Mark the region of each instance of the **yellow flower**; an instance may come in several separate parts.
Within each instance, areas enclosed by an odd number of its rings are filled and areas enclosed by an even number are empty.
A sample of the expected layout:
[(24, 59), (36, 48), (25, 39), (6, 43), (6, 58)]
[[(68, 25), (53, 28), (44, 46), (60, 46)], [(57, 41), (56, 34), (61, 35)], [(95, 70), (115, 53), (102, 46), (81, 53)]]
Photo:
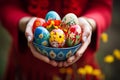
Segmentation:
[(111, 55), (106, 55), (108, 56), (104, 57), (104, 61), (107, 63), (111, 63), (114, 62), (114, 57)]
[(72, 68), (67, 68), (66, 71), (66, 73), (71, 75), (73, 71)]
[(88, 65), (86, 65), (85, 68), (84, 68), (87, 74), (92, 74), (93, 69), (92, 66)]
[(64, 74), (66, 71), (66, 69), (64, 68), (60, 68), (59, 71), (60, 73)]
[(54, 25), (55, 23), (53, 19), (51, 22), (51, 25)]
[(43, 41), (42, 44), (42, 45), (47, 46), (47, 41)]
[(37, 26), (39, 26), (41, 23), (37, 21), (35, 24)]
[(101, 71), (98, 69), (94, 69), (93, 71), (93, 75), (97, 76), (101, 76)]
[(56, 41), (61, 44), (65, 41), (65, 35), (62, 33), (60, 33), (56, 32)]
[(101, 38), (104, 43), (108, 42), (108, 37), (107, 33), (102, 33)]
[(42, 39), (43, 38), (43, 34), (39, 34), (39, 38)]
[(94, 69), (92, 74), (101, 80), (105, 80), (105, 75), (103, 74), (102, 73), (100, 69)]
[(82, 74), (83, 75), (88, 74), (92, 74), (93, 70), (92, 66), (88, 65), (84, 65), (86, 66), (83, 68), (79, 68), (77, 72), (79, 73), (77, 74)]
[(85, 69), (83, 68), (79, 68), (77, 72), (79, 73), (77, 74), (80, 74), (85, 75), (86, 73)]
[(120, 51), (117, 49), (116, 48), (113, 52), (113, 54), (119, 61), (120, 59)]
[(55, 24), (53, 20), (49, 23), (51, 24), (46, 27), (48, 30), (50, 28)]

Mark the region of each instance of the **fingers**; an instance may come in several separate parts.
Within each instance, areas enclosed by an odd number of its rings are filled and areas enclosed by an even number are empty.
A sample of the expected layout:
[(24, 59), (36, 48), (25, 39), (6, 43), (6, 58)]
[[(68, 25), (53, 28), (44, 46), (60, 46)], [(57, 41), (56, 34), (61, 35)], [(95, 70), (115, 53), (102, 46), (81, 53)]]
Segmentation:
[[(77, 20), (79, 20), (79, 24), (81, 27), (90, 28), (88, 29), (92, 30), (92, 28), (85, 18), (81, 17)], [(84, 28), (83, 29), (84, 31)]]
[(68, 58), (67, 62), (69, 63), (73, 62), (73, 61), (75, 58), (75, 56), (70, 56), (72, 57)]
[(32, 28), (34, 21), (38, 18), (34, 17), (31, 19), (30, 20), (26, 26), (25, 35), (28, 41), (28, 42), (32, 42), (33, 40), (33, 35)]
[(75, 55), (69, 58), (68, 59), (65, 63), (64, 61), (64, 65), (63, 63), (64, 67), (66, 67), (73, 64), (74, 63), (78, 60), (80, 59), (80, 56), (81, 58), (83, 54), (87, 48), (90, 42), (89, 39), (90, 41), (91, 36), (89, 36), (87, 40), (85, 41), (87, 42), (84, 42), (78, 51), (77, 51)]
[(66, 67), (73, 64), (74, 63), (78, 60), (79, 60), (79, 59), (83, 54), (89, 45), (91, 41), (92, 29), (91, 25), (86, 21), (86, 19), (81, 17), (80, 19), (79, 17), (79, 24), (82, 29), (83, 33), (82, 34), (82, 45), (78, 51), (77, 51), (75, 55), (70, 57), (71, 58), (67, 58), (69, 59), (63, 63), (63, 66)]
[(71, 59), (73, 59), (71, 62), (65, 61), (63, 64), (64, 67), (67, 67), (73, 64), (77, 61), (79, 60), (80, 56), (73, 56), (75, 57)]
[(91, 41), (92, 29), (90, 25), (86, 20), (87, 19), (85, 19), (81, 17), (80, 19), (79, 17), (79, 23), (83, 31), (82, 36), (82, 45), (78, 51), (77, 51), (75, 55), (78, 56), (82, 56), (83, 52), (84, 53)]
[(58, 65), (58, 67), (63, 67), (63, 62), (59, 62)]
[(81, 27), (83, 32), (82, 35), (82, 42), (83, 40), (82, 45), (80, 48), (76, 53), (75, 55), (69, 58), (68, 59), (66, 62), (65, 61), (63, 65), (65, 66), (63, 67), (66, 67), (73, 64), (74, 63), (81, 57), (87, 48), (91, 41), (92, 29), (89, 23), (83, 18), (79, 18), (79, 24)]
[(86, 40), (86, 41), (82, 43), (82, 45), (76, 53), (75, 55), (78, 56), (82, 56), (85, 51), (89, 45), (91, 41), (91, 33)]
[(78, 60), (75, 59), (78, 59), (74, 56), (71, 57), (67, 59), (69, 60), (65, 61), (58, 62), (58, 67), (67, 67), (71, 65)]
[(79, 60), (82, 55), (78, 56), (75, 55), (71, 56), (71, 57), (67, 59), (68, 60), (64, 62), (63, 65), (65, 67), (67, 67), (73, 64), (77, 61)]
[(86, 19), (81, 17), (80, 19), (79, 17), (79, 24), (81, 27), (83, 32), (82, 35), (82, 41), (85, 42), (90, 34), (92, 33), (92, 28), (88, 22), (87, 23)]
[(49, 63), (49, 59), (43, 55), (37, 52), (32, 43), (29, 42), (28, 45), (31, 50), (31, 51), (33, 54), (33, 56), (37, 57), (37, 58), (46, 62)]
[(90, 43), (90, 39), (87, 39), (86, 42), (84, 42), (80, 48), (76, 53), (75, 55), (78, 56), (82, 56), (85, 51)]
[(47, 57), (43, 55), (38, 52), (37, 52), (32, 43), (33, 42), (28, 42), (28, 45), (31, 50), (32, 53), (34, 57), (38, 58), (38, 59), (43, 61), (47, 63), (52, 65), (53, 66), (57, 66), (57, 63), (56, 62), (51, 60)]
[(52, 65), (53, 66), (57, 66), (57, 62), (53, 60), (51, 60), (47, 57), (39, 53), (35, 48), (32, 43), (33, 39), (33, 35), (32, 28), (34, 21), (38, 18), (34, 17), (28, 22), (28, 23), (26, 27), (25, 34), (28, 41), (28, 45), (34, 57), (38, 58), (38, 59), (43, 61), (47, 63)]
[(59, 65), (58, 64), (56, 61), (52, 60), (49, 61), (51, 62), (47, 64), (50, 64), (55, 67)]
[(42, 60), (42, 61), (47, 63), (51, 65), (57, 67), (55, 66), (62, 67), (63, 67), (63, 62), (56, 62), (55, 60), (51, 60), (47, 57), (39, 53), (35, 48), (32, 43), (33, 39), (33, 35), (32, 28), (34, 21), (38, 18), (34, 17), (30, 19), (26, 27), (25, 34), (26, 37), (28, 41), (28, 45), (34, 57), (35, 57), (40, 60)]

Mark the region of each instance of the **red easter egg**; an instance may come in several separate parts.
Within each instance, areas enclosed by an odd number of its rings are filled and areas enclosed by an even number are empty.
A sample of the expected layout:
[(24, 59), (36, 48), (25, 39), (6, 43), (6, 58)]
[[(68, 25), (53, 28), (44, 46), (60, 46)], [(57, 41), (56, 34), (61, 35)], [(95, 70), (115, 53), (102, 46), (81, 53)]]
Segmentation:
[(42, 26), (45, 22), (45, 20), (41, 18), (38, 18), (34, 21), (32, 30), (34, 33), (35, 29), (39, 26)]
[(66, 39), (67, 46), (73, 46), (79, 44), (81, 40), (81, 36), (82, 32), (81, 27), (78, 25), (74, 25), (70, 26), (70, 27), (67, 34), (67, 41)]

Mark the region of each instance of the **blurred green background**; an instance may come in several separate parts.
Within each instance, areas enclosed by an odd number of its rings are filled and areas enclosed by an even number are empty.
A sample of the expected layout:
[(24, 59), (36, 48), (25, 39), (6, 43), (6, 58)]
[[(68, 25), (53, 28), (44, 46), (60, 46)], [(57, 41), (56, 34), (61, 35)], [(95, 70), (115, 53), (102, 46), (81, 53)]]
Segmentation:
[[(110, 27), (105, 33), (109, 34), (108, 35), (108, 41), (109, 42), (105, 43), (101, 40), (100, 41), (100, 47), (97, 53), (96, 58), (98, 61), (102, 70), (105, 75), (105, 80), (120, 80), (120, 60), (115, 59), (115, 61), (113, 63), (109, 64), (104, 62), (104, 57), (109, 54), (113, 54), (113, 51), (116, 49), (120, 50), (120, 3), (119, 5), (120, 1), (118, 0), (113, 0), (113, 8), (112, 23)], [(6, 64), (8, 57), (8, 53), (10, 49), (11, 42), (11, 38), (9, 34), (2, 26), (1, 24), (0, 27), (0, 80), (2, 79), (3, 74), (4, 74), (7, 63)]]

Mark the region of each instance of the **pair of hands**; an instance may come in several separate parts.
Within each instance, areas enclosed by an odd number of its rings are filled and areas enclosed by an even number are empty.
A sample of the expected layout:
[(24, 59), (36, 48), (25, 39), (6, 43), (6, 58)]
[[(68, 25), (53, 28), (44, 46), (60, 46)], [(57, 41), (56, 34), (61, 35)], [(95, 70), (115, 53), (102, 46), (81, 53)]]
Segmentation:
[[(28, 41), (28, 45), (34, 57), (38, 58), (38, 59), (43, 61), (51, 65), (57, 67), (55, 66), (60, 67), (66, 67), (71, 65), (77, 61), (78, 61), (85, 51), (89, 45), (91, 41), (91, 37), (93, 28), (93, 25), (90, 25), (92, 21), (93, 24), (95, 24), (95, 21), (91, 19), (89, 19), (87, 20), (86, 18), (82, 17), (78, 18), (79, 20), (79, 24), (81, 27), (83, 32), (82, 35), (82, 45), (79, 49), (74, 56), (72, 56), (65, 61), (58, 62), (54, 60), (52, 60), (45, 56), (39, 53), (35, 48), (32, 43), (33, 39), (33, 37), (32, 26), (34, 22), (36, 19), (36, 17), (31, 18), (30, 19), (28, 18), (24, 18), (19, 22), (23, 23), (23, 24), (23, 25), (20, 27), (25, 26), (24, 28), (20, 28), (24, 30), (25, 28), (25, 35)], [(27, 24), (24, 24), (25, 23), (23, 22), (28, 21)], [(95, 25), (94, 26), (95, 28)]]

